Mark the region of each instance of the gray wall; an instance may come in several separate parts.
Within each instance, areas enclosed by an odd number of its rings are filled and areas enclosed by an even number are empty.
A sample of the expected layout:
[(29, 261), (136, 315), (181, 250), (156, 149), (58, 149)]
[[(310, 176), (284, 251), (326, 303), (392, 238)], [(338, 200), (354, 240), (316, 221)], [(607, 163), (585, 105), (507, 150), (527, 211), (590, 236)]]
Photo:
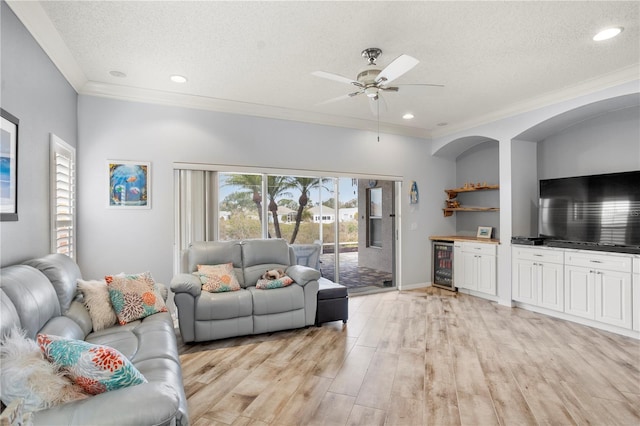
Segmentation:
[[(108, 273), (150, 270), (158, 281), (167, 282), (172, 276), (174, 228), (173, 162), (190, 162), (350, 173), (403, 176), (405, 188), (415, 179), (421, 189), (420, 204), (408, 207), (409, 198), (403, 195), (403, 224), (416, 229), (405, 232), (402, 242), (403, 262), (401, 266), (404, 283), (410, 284), (429, 282), (429, 255), (428, 235), (443, 232), (451, 224), (443, 220), (441, 210), (442, 189), (454, 180), (453, 161), (431, 157), (429, 142), (419, 139), (383, 134), (379, 143), (375, 133), (348, 129), (166, 106), (120, 101), (81, 95), (79, 99), (79, 193), (80, 265), (86, 277), (99, 277)], [(151, 161), (151, 210), (116, 210), (107, 208), (106, 177), (106, 163), (107, 159)]]
[(54, 133), (72, 146), (77, 146), (77, 94), (17, 18), (4, 1), (0, 3), (1, 24), (0, 50), (2, 53), (0, 106), (19, 119), (18, 174), (18, 222), (0, 222), (0, 264), (3, 266), (50, 253), (49, 178), (49, 155), (50, 133)]
[[(498, 141), (487, 141), (471, 148), (459, 155), (456, 160), (456, 187), (461, 187), (466, 183), (485, 183), (492, 185), (499, 184), (499, 156)], [(458, 235), (476, 235), (478, 226), (493, 226), (493, 238), (499, 238), (499, 212), (456, 212), (450, 219), (456, 220), (456, 231)], [(495, 190), (463, 193), (459, 194), (457, 198), (463, 206), (492, 207), (500, 207), (499, 191)], [(443, 200), (447, 198), (443, 191)]]
[(640, 170), (640, 108), (635, 107), (618, 110), (581, 122), (539, 142), (537, 159), (539, 179), (544, 179), (616, 172), (636, 170)]

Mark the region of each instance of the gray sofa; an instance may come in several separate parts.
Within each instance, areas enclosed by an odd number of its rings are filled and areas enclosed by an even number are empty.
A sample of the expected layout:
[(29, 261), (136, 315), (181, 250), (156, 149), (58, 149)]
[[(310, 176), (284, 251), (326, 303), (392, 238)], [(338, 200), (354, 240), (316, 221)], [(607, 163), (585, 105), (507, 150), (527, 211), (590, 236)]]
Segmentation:
[[(88, 312), (77, 296), (77, 279), (81, 278), (80, 271), (75, 262), (66, 256), (59, 254), (55, 254), (0, 269), (0, 333), (5, 336), (14, 325), (26, 330), (27, 337), (34, 338), (39, 333), (51, 334), (113, 347), (125, 355), (144, 376), (148, 383), (110, 391), (95, 396), (35, 412), (33, 418), (34, 425), (188, 425), (187, 403), (182, 380), (182, 374), (173, 322), (170, 313), (158, 313), (122, 326), (118, 325), (96, 332), (92, 332), (92, 322)], [(168, 294), (166, 287), (159, 285), (164, 297)]]
[[(197, 342), (304, 327), (315, 324), (319, 271), (296, 263), (296, 257), (293, 250), (283, 239), (256, 239), (256, 240), (195, 242), (183, 253), (181, 273), (172, 278), (170, 288), (176, 294), (174, 299), (178, 312), (179, 327), (184, 342)], [(233, 263), (235, 274), (241, 286), (239, 291), (212, 293), (201, 290), (201, 281), (191, 273), (197, 271), (197, 265), (215, 265)], [(280, 268), (296, 282), (287, 287), (265, 290), (255, 289), (256, 282), (266, 270)]]

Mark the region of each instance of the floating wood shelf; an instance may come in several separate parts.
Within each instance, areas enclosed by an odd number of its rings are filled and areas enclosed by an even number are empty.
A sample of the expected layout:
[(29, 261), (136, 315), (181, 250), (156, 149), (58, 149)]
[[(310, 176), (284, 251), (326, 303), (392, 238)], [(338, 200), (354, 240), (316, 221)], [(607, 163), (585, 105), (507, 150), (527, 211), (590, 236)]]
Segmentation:
[(456, 202), (452, 201), (457, 197), (458, 193), (472, 192), (488, 190), (498, 190), (500, 185), (483, 185), (485, 186), (466, 187), (450, 189), (446, 189), (444, 190), (447, 195), (447, 205), (460, 205), (457, 207), (448, 207), (443, 209), (444, 216), (447, 217), (452, 216), (454, 212), (490, 212), (499, 211), (499, 208), (491, 207), (483, 207), (463, 206)]
[(447, 193), (449, 199), (457, 198), (456, 197), (458, 193), (468, 192), (472, 192), (486, 190), (498, 190), (500, 185), (488, 185), (484, 186), (469, 188), (470, 187), (464, 188), (447, 189), (443, 190)]
[(499, 211), (499, 208), (491, 207), (460, 207), (456, 208), (443, 208), (444, 216), (447, 217), (452, 216), (454, 212), (490, 212)]

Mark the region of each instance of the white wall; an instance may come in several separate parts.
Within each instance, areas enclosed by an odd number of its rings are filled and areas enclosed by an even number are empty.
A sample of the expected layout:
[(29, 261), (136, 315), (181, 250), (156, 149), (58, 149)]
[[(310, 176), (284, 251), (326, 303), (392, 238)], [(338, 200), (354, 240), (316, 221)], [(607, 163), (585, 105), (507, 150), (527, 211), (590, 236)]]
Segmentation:
[[(461, 187), (466, 183), (486, 183), (490, 185), (495, 185), (499, 183), (499, 147), (497, 141), (490, 140), (474, 146), (458, 156), (456, 160), (456, 187)], [(457, 212), (450, 218), (456, 221), (456, 231), (458, 235), (476, 235), (478, 226), (492, 226), (494, 238), (499, 238), (500, 234), (499, 212)], [(457, 199), (462, 205), (478, 207), (499, 207), (500, 191), (484, 191), (464, 193), (459, 194)]]
[(51, 132), (75, 147), (77, 136), (76, 93), (42, 50), (5, 2), (1, 2), (0, 49), (2, 56), (0, 72), (1, 78), (1, 107), (19, 119), (18, 150), (18, 221), (0, 223), (0, 265), (4, 266), (48, 254), (50, 250), (49, 149)]
[[(172, 275), (174, 233), (173, 162), (187, 162), (379, 175), (403, 176), (406, 194), (402, 194), (402, 276), (405, 285), (429, 282), (430, 266), (426, 260), (430, 255), (429, 234), (453, 231), (451, 223), (444, 220), (441, 211), (442, 189), (454, 181), (453, 161), (430, 157), (430, 142), (421, 139), (383, 134), (379, 143), (374, 133), (347, 129), (181, 108), (113, 100), (88, 96), (79, 96), (79, 198), (79, 263), (87, 279), (115, 272), (134, 272), (150, 270), (158, 281), (168, 282)], [(151, 210), (116, 210), (107, 208), (106, 163), (107, 159), (150, 161), (152, 166)], [(413, 179), (417, 181), (421, 191), (420, 204), (409, 207), (408, 186)]]
[(540, 179), (545, 179), (617, 172), (640, 170), (640, 107), (630, 107), (603, 114), (596, 117), (576, 124), (553, 135), (538, 143), (538, 175)]

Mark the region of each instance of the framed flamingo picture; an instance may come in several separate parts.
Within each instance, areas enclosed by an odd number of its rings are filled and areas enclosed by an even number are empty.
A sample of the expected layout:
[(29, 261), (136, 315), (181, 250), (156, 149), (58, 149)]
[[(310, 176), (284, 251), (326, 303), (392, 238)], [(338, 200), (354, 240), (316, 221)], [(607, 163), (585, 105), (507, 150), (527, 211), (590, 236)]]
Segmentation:
[(123, 208), (150, 209), (150, 186), (151, 182), (150, 167), (150, 162), (125, 161), (107, 160), (108, 172), (108, 207), (113, 208)]

